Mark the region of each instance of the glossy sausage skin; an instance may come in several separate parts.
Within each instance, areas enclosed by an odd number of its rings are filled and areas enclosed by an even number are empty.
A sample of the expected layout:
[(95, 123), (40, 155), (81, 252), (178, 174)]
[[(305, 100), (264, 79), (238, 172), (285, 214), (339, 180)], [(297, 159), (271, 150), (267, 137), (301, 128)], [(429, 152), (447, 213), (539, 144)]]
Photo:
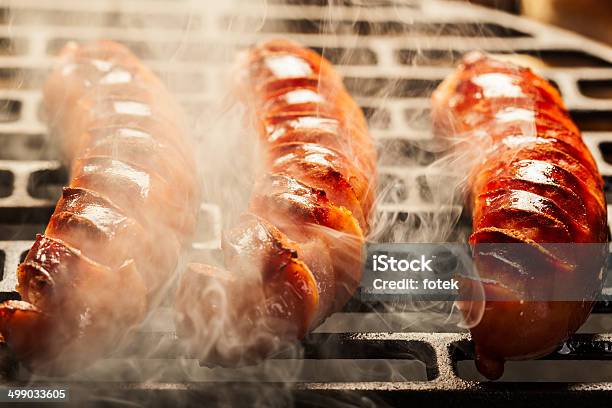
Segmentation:
[(18, 290), (23, 300), (4, 303), (0, 308), (0, 332), (17, 356), (34, 370), (57, 373), (67, 372), (92, 362), (111, 348), (135, 325), (140, 323), (156, 296), (173, 275), (181, 246), (186, 243), (194, 227), (198, 203), (197, 185), (194, 161), (189, 152), (183, 118), (179, 108), (157, 77), (123, 46), (109, 41), (100, 41), (81, 46), (70, 42), (61, 52), (60, 61), (44, 86), (44, 109), (50, 129), (59, 139), (63, 154), (70, 167), (70, 183), (64, 189), (44, 234), (39, 235), (24, 261), (18, 268)]
[[(361, 271), (361, 249), (373, 203), (375, 182), (375, 151), (362, 111), (344, 88), (342, 81), (329, 62), (319, 55), (292, 42), (277, 40), (259, 45), (246, 54), (240, 68), (240, 98), (246, 105), (259, 134), (266, 161), (265, 170), (259, 175), (251, 197), (250, 208), (239, 224), (224, 233), (222, 245), (227, 271), (201, 265), (193, 267), (184, 278), (177, 296), (177, 322), (179, 335), (185, 338), (193, 354), (209, 362), (231, 365), (251, 362), (277, 350), (279, 343), (303, 337), (307, 332), (345, 304), (359, 284)], [(214, 283), (219, 290), (213, 292)]]
[[(553, 86), (530, 70), (477, 53), (467, 55), (458, 70), (442, 83), (433, 96), (433, 124), (439, 134), (481, 139), (482, 155), (472, 170), (468, 183), (468, 205), (472, 212), (473, 231), (469, 242), (476, 248), (478, 244), (491, 243), (519, 244), (536, 249), (540, 254), (546, 244), (578, 243), (604, 243), (608, 241), (607, 212), (602, 179), (577, 127), (571, 120), (559, 94)], [(593, 298), (550, 301), (544, 299), (522, 300), (527, 293), (543, 292), (553, 284), (551, 277), (543, 272), (531, 270), (521, 274), (519, 270), (491, 263), (480, 254), (475, 254), (481, 277), (496, 279), (499, 284), (483, 283), (485, 297), (500, 296), (498, 301), (486, 300), (483, 317), (471, 331), (476, 349), (476, 364), (481, 373), (492, 379), (502, 376), (504, 360), (534, 358), (548, 354), (578, 329), (588, 316), (593, 304)], [(555, 273), (558, 283), (578, 288), (601, 288), (603, 258), (588, 266), (585, 260), (580, 258), (569, 271)], [(557, 254), (561, 260), (570, 254)], [(605, 245), (596, 245), (597, 250), (605, 249)]]

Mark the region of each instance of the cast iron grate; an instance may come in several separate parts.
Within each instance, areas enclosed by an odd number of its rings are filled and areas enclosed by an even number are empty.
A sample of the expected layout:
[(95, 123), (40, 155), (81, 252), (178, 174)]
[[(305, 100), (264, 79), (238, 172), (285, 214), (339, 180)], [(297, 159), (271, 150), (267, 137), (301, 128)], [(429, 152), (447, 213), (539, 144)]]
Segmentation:
[[(66, 176), (48, 139), (39, 112), (41, 83), (57, 49), (67, 40), (86, 40), (103, 37), (125, 42), (172, 84), (172, 77), (189, 76), (197, 86), (176, 90), (187, 109), (202, 103), (215, 85), (215, 73), (223, 64), (204, 66), (197, 62), (222, 41), (241, 43), (282, 35), (301, 41), (330, 58), (344, 75), (347, 84), (365, 110), (381, 148), (399, 153), (383, 156), (380, 163), (381, 187), (393, 190), (378, 210), (398, 217), (393, 229), (409, 228), (410, 214), (425, 214), (437, 212), (422, 181), (424, 168), (434, 157), (418, 147), (430, 137), (427, 119), (428, 96), (463, 53), (474, 48), (503, 53), (519, 52), (539, 58), (549, 65), (543, 72), (560, 89), (607, 182), (607, 195), (612, 192), (612, 49), (577, 36), (510, 15), (457, 2), (427, 1), (335, 1), (332, 14), (326, 0), (268, 1), (266, 20), (256, 38), (228, 34), (221, 39), (207, 34), (207, 27), (222, 25), (230, 16), (191, 15), (190, 30), (202, 30), (204, 41), (190, 42), (183, 37), (187, 2), (135, 0), (121, 4), (125, 16), (148, 22), (141, 28), (130, 27), (114, 8), (117, 2), (66, 0), (53, 1), (19, 0), (0, 10), (0, 231), (1, 299), (16, 299), (14, 270), (31, 244), (35, 234), (43, 230)], [(359, 403), (364, 396), (377, 402), (448, 401), (448, 405), (503, 403), (518, 399), (524, 402), (550, 401), (586, 403), (612, 396), (612, 300), (603, 299), (581, 332), (556, 352), (536, 362), (515, 363), (504, 382), (492, 384), (479, 381), (473, 367), (469, 335), (444, 322), (444, 315), (424, 311), (416, 313), (353, 300), (344, 312), (335, 315), (304, 342), (303, 366), (294, 382), (293, 392), (298, 403), (326, 405), (332, 400)], [(84, 384), (82, 396), (126, 394), (143, 401), (168, 402), (184, 394), (205, 396), (216, 402), (219, 383), (240, 395), (253, 387), (226, 370), (212, 371), (195, 363), (189, 378), (180, 370), (143, 383), (138, 374), (121, 374), (121, 386), (111, 381), (81, 379), (70, 384)], [(135, 354), (142, 364), (167, 367), (178, 363), (169, 309), (161, 307), (154, 326), (143, 329), (136, 344), (158, 344), (153, 353), (138, 355), (139, 346), (122, 352)], [(205, 234), (193, 245), (193, 257), (215, 250), (219, 241), (220, 209), (206, 203), (201, 208)], [(171, 50), (180, 45), (183, 52), (169, 60), (157, 59), (147, 45), (153, 43)], [(259, 2), (246, 2), (241, 8), (243, 21), (257, 21)], [(13, 366), (8, 377), (22, 385), (29, 377)], [(264, 384), (256, 384), (260, 392), (286, 379), (272, 377)], [(350, 361), (347, 371), (336, 368)], [(281, 357), (272, 363), (284, 364)]]

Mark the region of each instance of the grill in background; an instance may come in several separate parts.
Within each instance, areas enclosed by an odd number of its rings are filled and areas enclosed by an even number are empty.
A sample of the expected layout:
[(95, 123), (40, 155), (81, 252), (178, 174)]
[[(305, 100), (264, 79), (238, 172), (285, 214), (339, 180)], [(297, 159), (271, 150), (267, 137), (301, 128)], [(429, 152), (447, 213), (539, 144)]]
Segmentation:
[[(138, 0), (124, 2), (125, 15), (146, 21), (144, 28), (128, 27), (107, 1), (58, 0), (53, 2), (24, 0), (9, 3), (14, 13), (0, 10), (0, 263), (4, 266), (0, 287), (2, 299), (15, 299), (15, 270), (37, 233), (43, 231), (66, 177), (40, 118), (40, 85), (57, 49), (67, 40), (84, 41), (104, 36), (127, 44), (172, 86), (175, 76), (190, 76), (193, 87), (176, 90), (187, 109), (200, 108), (215, 85), (215, 74), (223, 65), (203, 66), (196, 61), (221, 41), (245, 43), (284, 34), (326, 54), (345, 77), (347, 86), (363, 106), (381, 149), (391, 149), (398, 154), (384, 155), (379, 166), (383, 186), (395, 192), (378, 210), (399, 215), (392, 231), (409, 227), (410, 214), (430, 214), (440, 210), (434, 207), (422, 182), (424, 169), (434, 158), (417, 146), (430, 137), (427, 120), (428, 96), (465, 51), (476, 48), (494, 52), (531, 54), (550, 65), (543, 73), (557, 85), (606, 179), (608, 196), (612, 177), (612, 50), (574, 35), (513, 16), (460, 3), (446, 3), (438, 1), (368, 2), (334, 1), (333, 14), (323, 0), (299, 1), (269, 1), (266, 21), (256, 38), (228, 35), (223, 38), (206, 37), (207, 26), (224, 24), (230, 16), (195, 16), (184, 22), (185, 10), (178, 2)], [(355, 391), (379, 401), (437, 400), (450, 404), (505, 402), (518, 398), (528, 401), (588, 402), (612, 396), (612, 301), (601, 301), (582, 331), (551, 355), (538, 361), (511, 363), (503, 383), (479, 383), (472, 359), (468, 334), (443, 322), (446, 316), (428, 312), (393, 312), (379, 304), (363, 304), (356, 300), (343, 312), (336, 314), (305, 341), (303, 368), (294, 385), (298, 401), (321, 403), (329, 398), (347, 399), (345, 391)], [(190, 361), (190, 376), (182, 370), (167, 370), (167, 366), (185, 366), (185, 362), (178, 363), (170, 309), (161, 307), (153, 324), (138, 335), (143, 343), (160, 344), (153, 354), (138, 356), (138, 347), (131, 351), (150, 372), (162, 366), (165, 374), (143, 383), (143, 372), (105, 373), (107, 379), (86, 375), (71, 384), (84, 384), (83, 399), (95, 389), (98, 394), (146, 398), (155, 395), (162, 399), (206, 394), (213, 399), (221, 386), (240, 393), (249, 386), (236, 384), (250, 375), (239, 370), (209, 369)], [(203, 234), (193, 246), (193, 258), (217, 249), (221, 210), (205, 203), (202, 207)], [(155, 58), (147, 44), (175, 49), (179, 44), (184, 51), (171, 61)], [(184, 43), (184, 24), (204, 32), (204, 43)], [(259, 2), (248, 2), (240, 9), (245, 19), (259, 14)], [(28, 378), (22, 371), (12, 372), (12, 379), (20, 382)], [(270, 388), (285, 378), (268, 378)], [(367, 4), (367, 9), (353, 7), (351, 3)], [(382, 99), (380, 89), (389, 89)]]

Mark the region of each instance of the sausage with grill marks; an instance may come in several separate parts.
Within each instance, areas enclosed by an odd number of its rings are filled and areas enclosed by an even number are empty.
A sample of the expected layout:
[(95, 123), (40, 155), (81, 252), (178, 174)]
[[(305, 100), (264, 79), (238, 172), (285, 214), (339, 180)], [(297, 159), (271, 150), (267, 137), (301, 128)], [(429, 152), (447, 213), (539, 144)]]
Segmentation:
[[(601, 175), (575, 124), (571, 120), (557, 90), (546, 81), (528, 69), (478, 53), (467, 55), (456, 72), (443, 82), (433, 96), (433, 118), (438, 134), (482, 139), (482, 157), (474, 166), (468, 180), (468, 205), (472, 213), (473, 231), (469, 241), (473, 246), (486, 301), (481, 319), (471, 330), (475, 346), (477, 368), (491, 379), (501, 377), (505, 360), (533, 358), (549, 353), (576, 331), (589, 315), (594, 298), (602, 283), (602, 268), (608, 240), (607, 211)], [(520, 255), (512, 266), (493, 259), (477, 249), (490, 243), (511, 245), (520, 244)], [(547, 298), (546, 293), (557, 287), (571, 288), (566, 294), (583, 290), (584, 297)], [(581, 253), (590, 253), (592, 257), (576, 256)], [(471, 282), (465, 281), (467, 290)]]
[(259, 134), (267, 165), (255, 184), (249, 209), (238, 225), (224, 232), (222, 244), (227, 271), (204, 265), (193, 265), (182, 281), (177, 297), (177, 331), (186, 341), (193, 354), (209, 362), (230, 365), (252, 362), (278, 350), (281, 343), (298, 339), (344, 305), (358, 286), (361, 270), (361, 250), (374, 200), (376, 154), (363, 114), (344, 88), (342, 81), (329, 62), (317, 54), (289, 41), (277, 40), (258, 45), (248, 52), (240, 68), (239, 89)]
[(17, 272), (19, 292), (23, 300), (6, 302), (0, 308), (0, 332), (17, 356), (34, 370), (64, 373), (87, 365), (110, 350), (135, 325), (141, 322), (163, 287), (171, 280), (182, 244), (187, 243), (194, 228), (198, 204), (198, 188), (194, 161), (190, 154), (184, 120), (180, 108), (158, 78), (125, 47), (111, 41), (99, 41), (85, 45), (68, 44), (61, 52), (59, 63), (46, 83), (44, 90), (44, 109), (52, 133), (56, 134), (71, 170), (70, 182), (63, 192), (44, 234), (39, 235)]

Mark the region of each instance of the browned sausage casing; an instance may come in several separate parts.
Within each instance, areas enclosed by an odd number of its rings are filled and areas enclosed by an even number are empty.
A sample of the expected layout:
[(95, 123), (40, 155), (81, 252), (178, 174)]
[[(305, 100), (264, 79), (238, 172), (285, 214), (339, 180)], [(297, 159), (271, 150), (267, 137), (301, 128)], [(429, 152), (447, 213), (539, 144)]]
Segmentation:
[[(344, 88), (342, 81), (329, 62), (316, 53), (288, 41), (277, 40), (258, 45), (247, 54), (240, 73), (242, 98), (253, 117), (267, 161), (265, 173), (258, 178), (250, 203), (250, 210), (238, 225), (224, 233), (222, 245), (228, 272), (205, 266), (194, 268), (184, 277), (177, 300), (179, 334), (186, 339), (193, 353), (211, 362), (234, 364), (255, 360), (277, 349), (278, 342), (299, 338), (345, 304), (357, 287), (361, 272), (361, 249), (373, 203), (375, 182), (375, 151), (362, 111)], [(210, 291), (212, 279), (218, 284), (220, 291)]]
[(87, 45), (68, 44), (60, 53), (60, 61), (44, 87), (44, 109), (52, 131), (59, 136), (65, 158), (71, 165), (70, 184), (65, 188), (43, 236), (38, 235), (24, 262), (18, 268), (18, 289), (23, 301), (5, 302), (0, 309), (0, 332), (19, 358), (38, 371), (65, 372), (89, 363), (112, 347), (134, 325), (140, 322), (156, 294), (170, 279), (176, 266), (181, 245), (186, 242), (194, 227), (198, 202), (197, 186), (194, 162), (189, 153), (182, 115), (178, 106), (158, 78), (124, 47), (110, 41), (100, 41)]
[[(597, 244), (608, 242), (607, 212), (602, 179), (577, 127), (570, 118), (559, 94), (553, 86), (530, 70), (477, 53), (467, 55), (459, 69), (441, 84), (433, 98), (433, 116), (438, 132), (482, 139), (483, 156), (473, 169), (469, 178), (469, 206), (472, 212), (473, 232), (469, 242), (475, 246), (488, 243), (520, 244), (543, 257), (548, 248), (574, 248), (594, 244), (597, 255), (605, 256), (606, 246)], [(495, 262), (478, 252), (475, 260), (482, 278), (491, 280), (482, 283), (486, 297), (504, 300), (487, 300), (481, 320), (471, 331), (475, 346), (477, 367), (487, 377), (496, 378), (502, 375), (504, 360), (534, 358), (549, 353), (578, 329), (590, 313), (595, 296), (575, 299), (535, 299), (524, 301), (526, 294), (544, 292), (554, 285), (564, 285), (569, 288), (600, 288), (602, 281), (602, 262), (578, 257), (568, 270), (558, 268), (570, 265), (563, 262), (570, 253), (553, 253), (556, 267), (549, 270), (522, 270)], [(558, 244), (575, 243), (573, 247)]]

